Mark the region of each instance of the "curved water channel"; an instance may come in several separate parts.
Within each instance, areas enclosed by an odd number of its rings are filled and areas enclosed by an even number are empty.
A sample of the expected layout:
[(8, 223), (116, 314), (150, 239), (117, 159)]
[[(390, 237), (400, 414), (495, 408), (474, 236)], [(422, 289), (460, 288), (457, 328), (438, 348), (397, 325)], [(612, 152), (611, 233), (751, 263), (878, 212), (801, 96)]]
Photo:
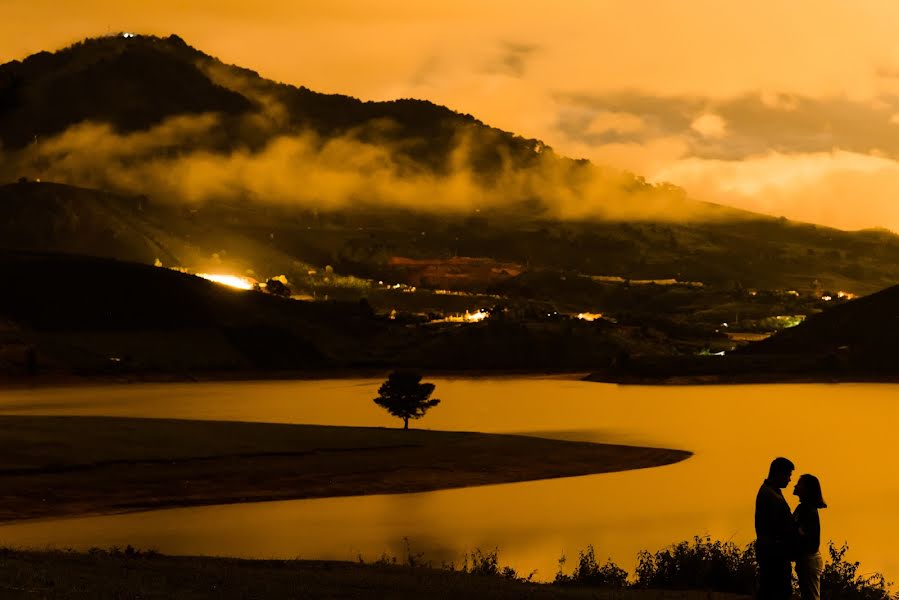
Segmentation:
[[(538, 579), (552, 579), (561, 554), (571, 557), (591, 543), (600, 558), (610, 557), (632, 573), (639, 549), (655, 550), (699, 534), (746, 544), (753, 538), (753, 501), (771, 458), (785, 454), (797, 464), (798, 471), (818, 474), (830, 507), (822, 512), (823, 539), (850, 543), (849, 558), (861, 561), (863, 570), (899, 577), (899, 481), (895, 474), (897, 406), (895, 384), (808, 384), (686, 387), (630, 387), (581, 382), (565, 377), (436, 379), (436, 396), (444, 401), (416, 426), (436, 429), (518, 433), (558, 438), (679, 448), (694, 451), (695, 457), (675, 465), (638, 471), (423, 493), (274, 502), (152, 511), (121, 515), (22, 523), (0, 527), (0, 544), (35, 547), (137, 546), (174, 554), (201, 554), (272, 558), (376, 559), (385, 553), (403, 558), (407, 547), (434, 562), (459, 562), (465, 551), (498, 548), (500, 561), (526, 573), (536, 569)], [(0, 391), (0, 413), (132, 416), (395, 427), (398, 423), (371, 402), (381, 380), (339, 380), (127, 385)]]

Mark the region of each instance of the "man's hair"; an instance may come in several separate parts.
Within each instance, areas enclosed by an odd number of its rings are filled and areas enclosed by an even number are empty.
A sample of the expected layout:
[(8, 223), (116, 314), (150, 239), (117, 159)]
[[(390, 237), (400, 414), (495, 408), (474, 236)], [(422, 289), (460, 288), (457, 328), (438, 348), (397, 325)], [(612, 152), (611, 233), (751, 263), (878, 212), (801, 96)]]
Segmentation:
[(769, 469), (769, 475), (782, 474), (792, 472), (795, 468), (794, 464), (789, 459), (782, 457), (777, 457), (772, 462)]

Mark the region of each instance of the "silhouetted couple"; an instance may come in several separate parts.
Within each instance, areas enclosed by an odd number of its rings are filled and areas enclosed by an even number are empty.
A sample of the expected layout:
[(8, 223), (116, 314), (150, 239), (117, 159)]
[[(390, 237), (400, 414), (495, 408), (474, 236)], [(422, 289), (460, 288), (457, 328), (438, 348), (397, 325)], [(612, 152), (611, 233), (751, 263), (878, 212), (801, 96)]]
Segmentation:
[(801, 596), (802, 600), (820, 600), (820, 583), (823, 570), (823, 562), (820, 552), (820, 525), (818, 509), (826, 507), (822, 495), (820, 483), (816, 477), (807, 474), (801, 475), (792, 493), (799, 497), (800, 503), (793, 513), (781, 490), (790, 483), (794, 466), (788, 459), (780, 457), (772, 461), (767, 479), (762, 483), (756, 499), (755, 524), (757, 537), (756, 552), (759, 569), (758, 600), (789, 600), (792, 595), (792, 575), (791, 562), (795, 561)]

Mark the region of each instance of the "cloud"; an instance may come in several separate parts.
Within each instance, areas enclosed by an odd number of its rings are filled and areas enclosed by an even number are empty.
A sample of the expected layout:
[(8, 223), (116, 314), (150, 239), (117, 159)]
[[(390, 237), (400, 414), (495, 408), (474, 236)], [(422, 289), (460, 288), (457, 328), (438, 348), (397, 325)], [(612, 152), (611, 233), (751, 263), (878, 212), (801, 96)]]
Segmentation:
[[(644, 174), (650, 182), (671, 182), (687, 190), (691, 197), (748, 210), (849, 229), (884, 226), (899, 232), (899, 203), (894, 202), (899, 192), (899, 96), (887, 94), (873, 99), (853, 100), (843, 97), (814, 98), (790, 93), (750, 93), (731, 98), (691, 96), (658, 96), (633, 90), (599, 95), (572, 94), (559, 96), (556, 130), (567, 141), (560, 147), (599, 162), (620, 166)], [(631, 127), (612, 127), (608, 115), (613, 115)]]
[[(584, 218), (676, 220), (718, 217), (718, 213), (699, 203), (686, 201), (683, 191), (666, 185), (656, 187), (629, 173), (562, 158), (536, 145), (531, 167), (523, 168), (506, 163), (488, 178), (472, 167), (476, 148), (471, 135), (460, 132), (446, 165), (436, 172), (414, 166), (403, 152), (384, 144), (370, 142), (370, 130), (325, 138), (309, 131), (292, 134), (274, 134), (264, 143), (227, 152), (217, 151), (215, 144), (198, 147), (197, 140), (214, 139), (223, 126), (222, 117), (207, 115), (172, 118), (149, 130), (126, 134), (118, 133), (106, 124), (82, 123), (4, 159), (3, 175), (10, 178), (24, 172), (39, 172), (42, 178), (90, 187), (148, 194), (160, 200), (200, 203), (219, 200), (249, 200), (267, 203), (286, 203), (327, 210), (362, 204), (383, 205), (434, 211), (470, 212), (481, 207), (511, 207), (537, 200), (548, 215), (567, 219)], [(247, 121), (259, 131), (271, 122), (256, 114)]]
[(899, 161), (889, 158), (844, 151), (796, 154), (771, 153), (739, 161), (732, 161), (691, 157), (678, 161), (657, 172), (658, 178), (677, 182), (701, 197), (713, 198), (729, 205), (803, 221), (853, 229), (885, 227), (899, 232), (899, 204), (895, 200), (899, 195)]
[(709, 138), (724, 138), (727, 132), (727, 124), (725, 120), (718, 115), (711, 113), (707, 113), (695, 118), (689, 127), (704, 137)]
[(525, 76), (527, 69), (528, 63), (540, 49), (539, 45), (508, 42), (502, 42), (500, 55), (497, 59), (491, 60), (487, 65), (485, 70), (489, 73), (496, 73), (505, 75), (516, 78), (521, 78)]
[(683, 96), (667, 97), (635, 92), (619, 92), (603, 95), (561, 95), (557, 124), (557, 130), (572, 140), (600, 145), (610, 140), (602, 137), (591, 138), (585, 130), (571, 126), (571, 113), (579, 110), (582, 121), (607, 112), (628, 113), (642, 120), (646, 127), (626, 132), (618, 132), (615, 142), (645, 143), (658, 137), (681, 136), (687, 141), (689, 155), (712, 159), (738, 160), (771, 152), (792, 153), (828, 152), (835, 149), (864, 153), (874, 150), (899, 159), (899, 125), (894, 117), (899, 113), (899, 96), (882, 96), (877, 101), (855, 101), (840, 97), (818, 99), (791, 94), (755, 93), (724, 99)]

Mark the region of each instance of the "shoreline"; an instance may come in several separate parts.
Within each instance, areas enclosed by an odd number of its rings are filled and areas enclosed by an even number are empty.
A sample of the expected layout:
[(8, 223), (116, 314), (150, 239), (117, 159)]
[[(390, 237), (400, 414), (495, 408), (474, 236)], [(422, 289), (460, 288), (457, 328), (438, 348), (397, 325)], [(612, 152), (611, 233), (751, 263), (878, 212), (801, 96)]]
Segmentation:
[(518, 435), (356, 427), (101, 417), (0, 416), (0, 467), (5, 492), (0, 498), (0, 524), (206, 505), (420, 492), (578, 476), (665, 466), (688, 459), (693, 453), (682, 450), (558, 440)]
[[(833, 384), (848, 383), (899, 384), (899, 375), (851, 373), (769, 373), (695, 374), (646, 376), (579, 369), (511, 370), (464, 370), (443, 369), (439, 370), (419, 370), (427, 378), (454, 379), (556, 378), (628, 386), (758, 385), (767, 384)], [(208, 372), (192, 374), (153, 373), (131, 374), (84, 375), (62, 374), (12, 377), (0, 373), (0, 390), (47, 389), (77, 387), (150, 384), (223, 383), (246, 383), (253, 382), (370, 379), (384, 379), (393, 369), (364, 368), (305, 371), (226, 372)]]
[[(363, 369), (344, 369), (305, 371), (223, 372), (205, 372), (193, 374), (179, 374), (161, 373), (89, 375), (60, 374), (28, 376), (11, 376), (0, 373), (0, 389), (42, 389), (64, 387), (80, 387), (96, 385), (118, 385), (176, 383), (206, 383), (331, 380), (348, 379), (384, 379), (394, 368), (367, 368)], [(458, 370), (448, 369), (440, 370), (412, 369), (422, 373), (427, 378), (509, 378), (526, 377), (537, 378), (546, 377), (575, 378), (583, 381), (590, 375), (590, 371), (583, 369), (565, 369), (555, 370), (549, 369), (537, 371), (527, 369), (515, 370)]]
[(899, 383), (899, 375), (845, 375), (799, 374), (793, 375), (762, 373), (752, 374), (676, 375), (663, 377), (616, 375), (600, 373), (590, 373), (581, 380), (588, 382), (613, 384), (625, 386), (690, 386), (713, 385), (749, 385), (780, 384), (894, 384)]

